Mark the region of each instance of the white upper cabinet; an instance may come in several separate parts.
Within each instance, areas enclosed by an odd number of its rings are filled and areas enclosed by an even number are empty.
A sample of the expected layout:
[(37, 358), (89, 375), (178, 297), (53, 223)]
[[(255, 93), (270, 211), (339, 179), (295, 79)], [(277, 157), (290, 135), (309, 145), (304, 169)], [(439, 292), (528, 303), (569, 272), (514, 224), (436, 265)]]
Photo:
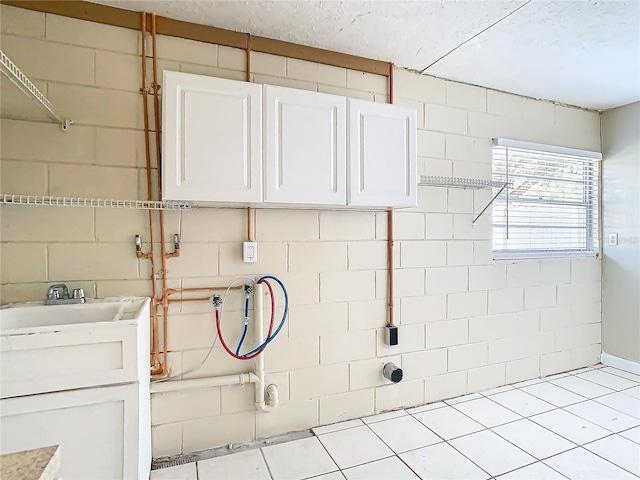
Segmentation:
[(381, 209), (411, 207), (417, 205), (417, 137), (415, 109), (365, 101), (315, 92), (165, 71), (163, 90), (163, 144), (162, 167), (163, 199), (238, 206), (249, 205), (300, 207), (331, 207)]
[(346, 97), (273, 86), (264, 85), (265, 131), (265, 202), (273, 203), (315, 205), (346, 205), (346, 144), (347, 134), (346, 111)]
[(374, 207), (415, 207), (417, 203), (417, 144), (416, 113), (414, 109), (385, 104), (349, 99), (349, 166), (349, 195), (348, 202), (349, 206)]
[(163, 90), (163, 153), (162, 157), (163, 179), (163, 200), (178, 200), (239, 203), (262, 202), (262, 108), (262, 85), (196, 75), (165, 71)]

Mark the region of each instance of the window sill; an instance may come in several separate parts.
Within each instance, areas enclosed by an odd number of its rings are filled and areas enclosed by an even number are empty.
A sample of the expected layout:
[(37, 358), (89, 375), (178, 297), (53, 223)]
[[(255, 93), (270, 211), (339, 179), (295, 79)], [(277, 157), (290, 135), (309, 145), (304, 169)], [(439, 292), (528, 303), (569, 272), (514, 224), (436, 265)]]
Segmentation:
[(547, 259), (574, 258), (581, 258), (590, 257), (599, 258), (599, 252), (589, 251), (591, 252), (509, 252), (495, 253), (494, 251), (493, 258), (495, 260), (517, 260), (538, 259), (536, 260)]

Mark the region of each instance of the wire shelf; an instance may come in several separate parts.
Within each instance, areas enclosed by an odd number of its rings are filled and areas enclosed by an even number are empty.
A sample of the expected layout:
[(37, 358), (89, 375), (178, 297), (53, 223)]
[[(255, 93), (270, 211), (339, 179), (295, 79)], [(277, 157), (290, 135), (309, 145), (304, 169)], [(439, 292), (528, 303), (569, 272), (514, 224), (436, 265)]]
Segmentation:
[(474, 227), (480, 217), (485, 213), (495, 200), (506, 188), (511, 186), (510, 182), (505, 182), (490, 180), (456, 177), (430, 176), (421, 175), (418, 186), (432, 186), (447, 187), (469, 189), (474, 189), (495, 188), (499, 190), (488, 203), (472, 221)]
[(8, 194), (0, 194), (0, 204), (9, 205), (28, 205), (51, 206), (74, 207), (110, 208), (129, 209), (156, 210), (191, 210), (194, 206), (188, 202), (160, 201), (136, 200), (122, 200), (93, 198), (63, 197)]
[(73, 122), (69, 119), (64, 118), (53, 106), (49, 100), (45, 96), (13, 62), (9, 58), (6, 54), (0, 50), (0, 72), (6, 76), (11, 82), (33, 101), (39, 104), (47, 110), (51, 117), (61, 124), (62, 129), (66, 131)]
[(494, 188), (501, 188), (505, 186), (505, 182), (501, 182), (492, 180), (486, 180), (471, 178), (454, 177), (434, 176), (429, 176), (421, 175), (420, 177), (419, 186), (435, 186), (459, 188), (471, 189)]

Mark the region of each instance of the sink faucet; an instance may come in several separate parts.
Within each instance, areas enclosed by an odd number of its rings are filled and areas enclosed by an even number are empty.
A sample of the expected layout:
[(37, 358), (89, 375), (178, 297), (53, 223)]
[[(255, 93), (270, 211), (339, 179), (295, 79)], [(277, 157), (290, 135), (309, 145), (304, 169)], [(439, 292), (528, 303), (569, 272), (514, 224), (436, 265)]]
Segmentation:
[(85, 303), (85, 298), (83, 289), (74, 289), (72, 297), (66, 284), (54, 284), (48, 287), (45, 303), (45, 305), (79, 304)]

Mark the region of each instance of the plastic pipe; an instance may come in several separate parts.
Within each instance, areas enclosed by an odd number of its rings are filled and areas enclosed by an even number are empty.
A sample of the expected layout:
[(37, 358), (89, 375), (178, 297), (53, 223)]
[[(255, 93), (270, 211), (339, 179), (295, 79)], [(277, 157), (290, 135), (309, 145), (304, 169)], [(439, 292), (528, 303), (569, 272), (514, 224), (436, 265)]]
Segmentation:
[[(256, 357), (255, 374), (259, 380), (256, 383), (255, 402), (256, 408), (263, 412), (269, 412), (278, 407), (279, 399), (276, 385), (270, 385), (265, 389), (265, 376), (264, 353)], [(254, 301), (254, 315), (255, 335), (256, 341), (260, 341), (264, 337), (263, 316), (263, 300), (264, 296), (262, 283), (255, 284)], [(265, 401), (265, 390), (267, 395), (267, 401)]]
[(201, 378), (178, 381), (155, 382), (151, 384), (150, 389), (151, 393), (157, 393), (177, 391), (181, 390), (224, 386), (241, 385), (248, 383), (254, 383), (258, 388), (258, 377), (253, 373), (243, 373), (223, 376)]
[[(265, 377), (264, 354), (256, 356), (255, 373), (245, 373), (223, 376), (184, 380), (175, 382), (158, 382), (150, 384), (151, 393), (159, 393), (190, 389), (238, 385), (243, 385), (247, 383), (253, 383), (255, 387), (255, 401), (256, 409), (266, 413), (273, 411), (279, 404), (277, 385), (271, 384), (265, 387)], [(262, 284), (256, 284), (254, 294), (254, 313), (255, 335), (256, 339), (260, 339), (264, 336), (263, 320), (263, 300), (264, 296)]]

